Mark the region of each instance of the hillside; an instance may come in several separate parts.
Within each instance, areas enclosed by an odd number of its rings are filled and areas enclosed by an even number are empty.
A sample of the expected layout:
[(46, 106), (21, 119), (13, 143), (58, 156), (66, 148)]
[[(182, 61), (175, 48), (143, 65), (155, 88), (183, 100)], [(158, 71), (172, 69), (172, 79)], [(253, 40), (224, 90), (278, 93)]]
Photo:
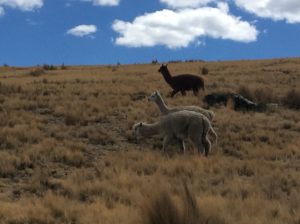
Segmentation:
[(171, 63), (167, 65), (173, 74), (186, 73), (200, 74), (204, 66), (210, 71), (204, 76), (207, 94), (214, 92), (241, 92), (256, 101), (278, 103), (278, 110), (261, 113), (234, 111), (231, 106), (210, 108), (216, 115), (213, 126), (218, 135), (218, 143), (212, 146), (212, 150), (207, 158), (194, 152), (191, 144), (187, 144), (187, 154), (183, 155), (174, 147), (164, 154), (160, 151), (163, 141), (158, 137), (142, 140), (137, 144), (132, 135), (132, 125), (140, 121), (155, 122), (159, 116), (159, 111), (154, 103), (148, 102), (147, 98), (154, 90), (159, 90), (168, 105), (202, 105), (203, 91), (197, 98), (190, 92), (184, 97), (178, 94), (173, 98), (167, 97), (171, 90), (158, 72), (160, 64), (105, 66), (69, 66), (57, 69), (0, 67), (0, 224), (32, 223), (73, 223), (84, 224), (147, 223), (147, 213), (145, 209), (156, 195), (167, 194), (179, 205), (185, 183), (196, 199), (204, 221), (211, 223), (237, 223), (241, 224), (290, 223), (296, 224), (300, 221), (300, 111), (293, 108), (299, 104), (300, 68), (300, 58), (252, 61), (204, 62)]

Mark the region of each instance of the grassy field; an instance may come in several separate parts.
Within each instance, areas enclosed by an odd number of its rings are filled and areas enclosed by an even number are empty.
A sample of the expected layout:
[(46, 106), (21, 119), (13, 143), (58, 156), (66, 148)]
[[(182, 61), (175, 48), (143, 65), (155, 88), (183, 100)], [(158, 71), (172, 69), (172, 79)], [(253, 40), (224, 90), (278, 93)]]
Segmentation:
[[(185, 185), (196, 202), (199, 215), (198, 221), (172, 222), (168, 223), (217, 223), (262, 224), (269, 223), (280, 224), (285, 223), (300, 224), (300, 110), (293, 109), (299, 107), (300, 67), (300, 58), (252, 61), (222, 62), (198, 62), (172, 63), (168, 65), (172, 73), (201, 73), (203, 67), (208, 68), (209, 73), (204, 76), (206, 87), (206, 94), (213, 92), (241, 92), (256, 101), (278, 103), (279, 109), (262, 113), (250, 112), (246, 113), (233, 111), (231, 106), (212, 108), (216, 115), (213, 126), (218, 135), (218, 143), (212, 146), (212, 150), (207, 158), (197, 154), (190, 143), (187, 144), (188, 154), (182, 155), (174, 146), (164, 155), (160, 150), (163, 143), (159, 137), (144, 140), (137, 144), (133, 138), (131, 128), (134, 123), (141, 121), (152, 122), (158, 120), (159, 112), (155, 104), (146, 100), (155, 89), (160, 91), (168, 105), (202, 105), (203, 92), (196, 98), (190, 91), (185, 98), (179, 94), (172, 98), (166, 97), (171, 90), (158, 72), (159, 64), (107, 66), (70, 66), (65, 69), (45, 70), (41, 68), (24, 68), (0, 67), (0, 224), (19, 224), (23, 223), (38, 224), (70, 223), (74, 224), (163, 223), (164, 219), (176, 218), (176, 208), (181, 214), (186, 213)], [(150, 215), (159, 217), (159, 211), (163, 215), (154, 222)]]

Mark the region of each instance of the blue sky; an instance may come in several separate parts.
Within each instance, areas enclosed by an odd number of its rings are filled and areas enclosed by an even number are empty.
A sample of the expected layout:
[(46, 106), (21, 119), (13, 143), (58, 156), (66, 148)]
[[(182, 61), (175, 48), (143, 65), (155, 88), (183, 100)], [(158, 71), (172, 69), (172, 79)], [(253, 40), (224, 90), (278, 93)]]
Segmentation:
[(27, 66), (47, 63), (48, 64), (86, 65), (91, 64), (107, 64), (148, 63), (155, 59), (161, 61), (194, 59), (213, 60), (229, 60), (292, 57), (300, 57), (300, 0), (294, 0), (164, 0), (22, 0), (0, 0), (0, 65), (5, 63), (16, 66)]

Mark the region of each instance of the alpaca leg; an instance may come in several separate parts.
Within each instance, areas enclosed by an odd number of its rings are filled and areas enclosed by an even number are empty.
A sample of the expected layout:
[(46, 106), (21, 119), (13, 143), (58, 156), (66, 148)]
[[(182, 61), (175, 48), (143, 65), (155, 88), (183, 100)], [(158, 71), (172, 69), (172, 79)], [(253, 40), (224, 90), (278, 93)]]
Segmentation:
[(185, 90), (181, 90), (181, 92), (182, 96), (186, 96), (186, 91)]
[(177, 90), (173, 90), (171, 93), (171, 97), (175, 97), (173, 96), (179, 91)]
[(205, 92), (205, 88), (203, 83), (203, 86), (200, 87), (200, 90), (202, 87), (203, 92)]
[(185, 149), (185, 144), (183, 140), (182, 139), (178, 139), (181, 151), (182, 151), (184, 155), (185, 153), (186, 150)]
[(199, 92), (198, 88), (193, 88), (193, 92), (195, 96), (198, 96), (198, 92)]
[(208, 154), (211, 148), (211, 143), (208, 138), (205, 138), (205, 141), (203, 141), (204, 148), (205, 152), (205, 156), (208, 156)]
[[(192, 133), (188, 136), (190, 136), (190, 139), (195, 147), (197, 148), (198, 153), (200, 153), (204, 154), (205, 150), (205, 148), (203, 144), (202, 145), (202, 141), (201, 136), (199, 139), (199, 133), (196, 133), (198, 132), (194, 129), (195, 130), (191, 130), (189, 131)], [(195, 132), (191, 132), (191, 131), (193, 131)]]
[(196, 143), (195, 141), (194, 144), (197, 148), (198, 152), (200, 153), (200, 152), (206, 156), (208, 156), (209, 150), (210, 152), (211, 144), (210, 142), (207, 138), (206, 141), (201, 142), (203, 141), (201, 139), (197, 139)]
[(171, 137), (166, 135), (163, 140), (163, 148), (162, 149), (164, 153), (166, 150), (167, 145), (171, 142), (172, 138)]
[(204, 133), (204, 131), (202, 127), (199, 127), (199, 124), (197, 123), (193, 124), (191, 124), (188, 129), (188, 137), (196, 148), (198, 152), (204, 154), (205, 149), (202, 143), (202, 137)]
[(201, 139), (197, 139), (196, 141), (193, 141), (193, 143), (196, 147), (199, 154), (200, 153), (205, 154), (205, 148), (203, 144), (202, 143)]

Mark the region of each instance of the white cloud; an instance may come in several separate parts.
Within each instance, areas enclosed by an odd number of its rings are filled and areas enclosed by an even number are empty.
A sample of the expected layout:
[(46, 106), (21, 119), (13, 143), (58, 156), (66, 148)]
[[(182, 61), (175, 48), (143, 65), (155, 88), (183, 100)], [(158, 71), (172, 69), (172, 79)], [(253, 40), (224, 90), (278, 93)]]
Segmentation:
[(204, 6), (211, 2), (212, 2), (216, 0), (161, 0), (159, 1), (168, 5), (166, 6), (168, 6), (172, 8), (195, 8), (200, 6)]
[(217, 8), (218, 8), (225, 13), (229, 13), (229, 7), (227, 3), (223, 2), (218, 2), (217, 4)]
[(196, 43), (202, 37), (206, 36), (216, 38), (226, 39), (243, 42), (251, 42), (256, 40), (258, 33), (255, 26), (234, 16), (229, 14), (227, 4), (223, 3), (218, 6), (219, 8), (206, 7), (194, 9), (183, 9), (176, 11), (168, 10), (166, 9), (152, 13), (145, 14), (135, 18), (133, 22), (127, 22), (119, 20), (115, 20), (112, 27), (119, 35), (115, 41), (116, 44), (131, 47), (140, 47), (144, 46), (149, 47), (157, 45), (163, 45), (172, 48), (186, 47), (192, 43)]
[(67, 31), (67, 35), (68, 34), (79, 37), (89, 36), (92, 37), (92, 33), (93, 34), (97, 31), (97, 27), (94, 25), (79, 25)]
[(257, 1), (243, 0), (234, 0), (237, 6), (238, 6), (243, 9), (260, 17), (266, 18), (270, 18), (274, 20), (285, 20), (289, 23), (299, 23), (300, 21), (300, 1), (298, 0), (261, 0)]
[(101, 6), (115, 6), (119, 5), (120, 0), (83, 0), (81, 1), (91, 2), (94, 4), (92, 5)]
[(4, 6), (14, 8), (19, 9), (23, 11), (32, 11), (36, 9), (41, 8), (43, 5), (43, 0), (0, 0), (0, 6)]
[(4, 15), (5, 13), (4, 8), (0, 6), (0, 17)]

